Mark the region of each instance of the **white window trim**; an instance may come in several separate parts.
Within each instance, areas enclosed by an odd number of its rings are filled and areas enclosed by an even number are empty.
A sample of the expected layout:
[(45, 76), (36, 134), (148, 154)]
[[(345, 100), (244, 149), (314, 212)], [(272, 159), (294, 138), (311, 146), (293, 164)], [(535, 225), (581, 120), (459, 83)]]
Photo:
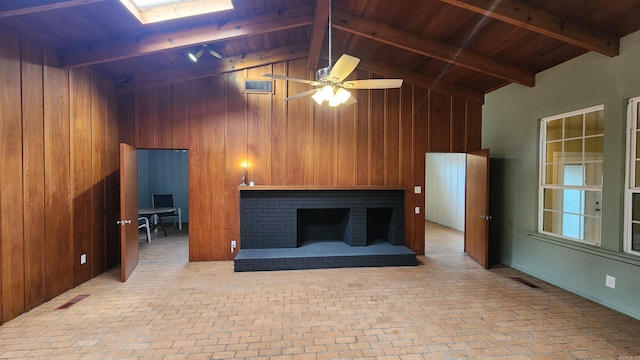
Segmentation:
[[(544, 189), (560, 189), (571, 188), (571, 186), (545, 185), (544, 181), (546, 174), (546, 169), (545, 162), (546, 156), (545, 152), (546, 134), (547, 131), (546, 126), (547, 121), (570, 117), (577, 115), (583, 115), (587, 113), (604, 110), (604, 104), (600, 104), (592, 107), (586, 108), (542, 118), (540, 122), (540, 130), (539, 159), (538, 163), (539, 171), (538, 196), (538, 233), (544, 234), (549, 236), (585, 244), (596, 246), (600, 246), (601, 242), (577, 239), (572, 237), (563, 236), (559, 234), (546, 231), (544, 231)], [(592, 186), (586, 186), (580, 187), (580, 189), (591, 190), (599, 190), (602, 194), (602, 185), (596, 187)], [(602, 203), (599, 205), (602, 207)]]
[(627, 253), (640, 256), (640, 252), (631, 249), (632, 243), (632, 197), (634, 193), (640, 193), (640, 187), (631, 188), (635, 177), (635, 152), (637, 139), (635, 135), (637, 130), (638, 108), (640, 101), (640, 97), (630, 98), (627, 110), (627, 132), (626, 157), (626, 166), (624, 208), (624, 251)]

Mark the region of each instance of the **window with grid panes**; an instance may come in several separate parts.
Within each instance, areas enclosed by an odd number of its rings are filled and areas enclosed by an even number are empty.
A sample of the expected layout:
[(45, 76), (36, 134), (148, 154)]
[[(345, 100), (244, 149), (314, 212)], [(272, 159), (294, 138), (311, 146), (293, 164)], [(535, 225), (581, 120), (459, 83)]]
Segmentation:
[(638, 144), (638, 134), (640, 126), (640, 97), (630, 99), (627, 111), (628, 120), (627, 157), (627, 171), (625, 201), (625, 252), (633, 254), (640, 255), (640, 144)]
[(542, 119), (541, 124), (539, 211), (538, 232), (599, 246), (601, 237), (603, 143), (604, 127), (604, 106), (601, 105), (585, 109)]

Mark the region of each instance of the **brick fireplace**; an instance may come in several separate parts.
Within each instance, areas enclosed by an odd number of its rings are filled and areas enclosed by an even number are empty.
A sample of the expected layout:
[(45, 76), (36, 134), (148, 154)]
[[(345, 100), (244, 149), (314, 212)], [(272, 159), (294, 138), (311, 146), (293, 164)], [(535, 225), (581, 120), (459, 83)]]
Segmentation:
[[(342, 246), (341, 253), (361, 254), (353, 258), (361, 265), (354, 265), (347, 259), (340, 259), (344, 266), (383, 266), (388, 264), (397, 265), (398, 261), (392, 256), (385, 260), (377, 246), (384, 246), (394, 251), (408, 251), (413, 255), (409, 265), (415, 265), (415, 254), (404, 247), (404, 189), (382, 189), (360, 188), (338, 189), (334, 188), (320, 189), (260, 186), (262, 187), (241, 187), (240, 192), (240, 251), (235, 260), (236, 271), (332, 267), (342, 267), (337, 265), (335, 257), (331, 261), (327, 261), (333, 251)], [(283, 259), (296, 257), (292, 251), (286, 249), (306, 249), (298, 253), (304, 253), (303, 260), (288, 261)], [(254, 259), (246, 266), (242, 265), (248, 255), (264, 254), (267, 259)], [(371, 252), (365, 262), (357, 257)], [(274, 263), (276, 268), (269, 268), (265, 263)]]

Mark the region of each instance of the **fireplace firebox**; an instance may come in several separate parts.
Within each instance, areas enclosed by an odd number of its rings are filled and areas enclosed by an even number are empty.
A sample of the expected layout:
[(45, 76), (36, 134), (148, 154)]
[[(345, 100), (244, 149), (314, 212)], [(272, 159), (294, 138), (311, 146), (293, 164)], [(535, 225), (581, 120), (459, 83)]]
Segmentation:
[(390, 232), (392, 228), (391, 224), (393, 217), (393, 208), (367, 208), (367, 245), (368, 245), (382, 241), (387, 241), (394, 235)]
[(323, 241), (341, 241), (350, 244), (351, 233), (350, 220), (350, 213), (349, 209), (340, 208), (338, 209), (297, 209), (297, 246), (303, 246), (307, 243)]

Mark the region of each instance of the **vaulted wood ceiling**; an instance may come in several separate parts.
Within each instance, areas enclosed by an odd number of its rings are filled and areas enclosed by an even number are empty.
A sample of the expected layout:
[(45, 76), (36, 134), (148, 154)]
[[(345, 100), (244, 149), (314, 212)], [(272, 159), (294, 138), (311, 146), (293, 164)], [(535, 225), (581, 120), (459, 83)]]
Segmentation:
[[(407, 82), (446, 93), (482, 102), (485, 93), (513, 82), (535, 87), (535, 74), (589, 51), (594, 51), (606, 56), (616, 56), (620, 51), (619, 38), (640, 29), (640, 0), (407, 0), (393, 1), (369, 0), (333, 0), (332, 14), (333, 56), (337, 59), (343, 52), (361, 58), (360, 69), (382, 76), (403, 78)], [(55, 50), (61, 67), (93, 66), (113, 76), (120, 92), (133, 90), (292, 59), (308, 58), (311, 71), (327, 65), (329, 0), (233, 0), (235, 10), (145, 25), (139, 23), (118, 0), (3, 0), (0, 4), (0, 23), (41, 41)], [(202, 43), (222, 54), (222, 60), (205, 55), (194, 65), (185, 57), (188, 51), (197, 50)]]

